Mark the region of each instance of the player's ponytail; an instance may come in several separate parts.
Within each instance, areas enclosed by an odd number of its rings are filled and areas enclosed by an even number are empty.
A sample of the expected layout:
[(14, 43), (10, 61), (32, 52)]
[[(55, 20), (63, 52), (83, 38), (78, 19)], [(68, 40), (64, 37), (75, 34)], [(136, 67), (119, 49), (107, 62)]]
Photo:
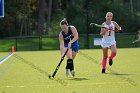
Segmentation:
[(68, 23), (65, 17), (62, 21), (61, 19), (60, 25), (67, 25), (68, 27)]

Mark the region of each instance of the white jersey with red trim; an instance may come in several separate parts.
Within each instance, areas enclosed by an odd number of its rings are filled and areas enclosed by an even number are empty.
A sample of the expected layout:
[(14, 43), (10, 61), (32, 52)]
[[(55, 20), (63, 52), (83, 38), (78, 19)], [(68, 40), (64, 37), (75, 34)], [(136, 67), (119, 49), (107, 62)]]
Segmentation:
[(109, 29), (103, 36), (102, 40), (102, 44), (100, 45), (104, 48), (107, 47), (111, 47), (109, 46), (116, 44), (115, 37), (115, 32), (113, 31), (115, 28), (115, 24), (114, 26), (113, 21), (111, 21), (111, 24), (107, 24), (105, 23), (103, 24), (105, 28), (106, 27), (108, 29)]

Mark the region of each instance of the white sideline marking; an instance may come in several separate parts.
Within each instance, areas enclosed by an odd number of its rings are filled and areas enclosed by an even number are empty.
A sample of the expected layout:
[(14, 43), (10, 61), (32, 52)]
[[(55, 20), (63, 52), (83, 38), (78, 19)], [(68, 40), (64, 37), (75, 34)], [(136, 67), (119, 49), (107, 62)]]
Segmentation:
[(13, 86), (5, 86), (8, 88), (15, 87)]
[[(52, 84), (54, 85), (50, 84), (52, 85), (48, 84), (49, 85), (45, 84), (47, 85), (31, 85), (23, 86), (25, 85), (14, 86), (10, 85), (12, 86), (8, 85), (10, 86), (2, 86), (4, 87), (11, 88), (15, 88), (20, 87), (21, 88), (26, 87), (30, 87), (28, 86), (33, 87), (53, 87), (58, 85)], [(127, 82), (107, 82), (105, 83), (88, 83), (80, 84), (76, 84), (74, 85), (83, 86), (87, 86), (84, 84), (91, 85), (99, 85), (112, 84), (125, 84), (126, 83), (127, 85)], [(69, 86), (73, 86), (73, 84), (66, 84)]]
[(1, 64), (13, 55), (14, 55), (14, 53), (10, 53), (9, 55), (5, 57), (0, 60), (0, 64)]

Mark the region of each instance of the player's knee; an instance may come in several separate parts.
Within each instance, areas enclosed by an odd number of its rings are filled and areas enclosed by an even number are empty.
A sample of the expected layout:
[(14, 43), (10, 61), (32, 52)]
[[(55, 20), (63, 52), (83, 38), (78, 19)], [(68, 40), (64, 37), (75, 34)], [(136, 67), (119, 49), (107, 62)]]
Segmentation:
[(76, 53), (75, 55), (72, 55), (72, 56), (73, 61), (76, 56)]
[(113, 55), (116, 56), (117, 52), (112, 52)]
[(109, 57), (107, 56), (102, 57), (105, 59), (106, 59)]
[(68, 59), (72, 59), (72, 53), (67, 53), (67, 57)]

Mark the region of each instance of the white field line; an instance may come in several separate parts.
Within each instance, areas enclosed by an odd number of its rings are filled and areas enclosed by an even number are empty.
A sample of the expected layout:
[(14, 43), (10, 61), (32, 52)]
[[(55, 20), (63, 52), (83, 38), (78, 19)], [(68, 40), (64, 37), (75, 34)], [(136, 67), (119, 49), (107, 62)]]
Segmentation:
[(14, 53), (10, 53), (9, 55), (0, 60), (0, 64), (1, 64), (13, 55), (14, 55)]
[[(19, 85), (15, 86), (16, 85), (12, 86), (14, 85), (0, 86), (2, 87), (13, 88), (17, 88), (17, 87), (21, 88), (28, 87), (52, 87), (57, 86), (59, 85), (51, 84), (47, 84), (45, 85), (21, 85), (17, 86)], [(94, 85), (100, 85), (113, 84), (127, 84), (127, 82), (104, 82), (102, 83), (90, 83), (78, 84), (74, 84), (80, 86)], [(73, 84), (67, 84), (67, 86), (73, 86)]]

